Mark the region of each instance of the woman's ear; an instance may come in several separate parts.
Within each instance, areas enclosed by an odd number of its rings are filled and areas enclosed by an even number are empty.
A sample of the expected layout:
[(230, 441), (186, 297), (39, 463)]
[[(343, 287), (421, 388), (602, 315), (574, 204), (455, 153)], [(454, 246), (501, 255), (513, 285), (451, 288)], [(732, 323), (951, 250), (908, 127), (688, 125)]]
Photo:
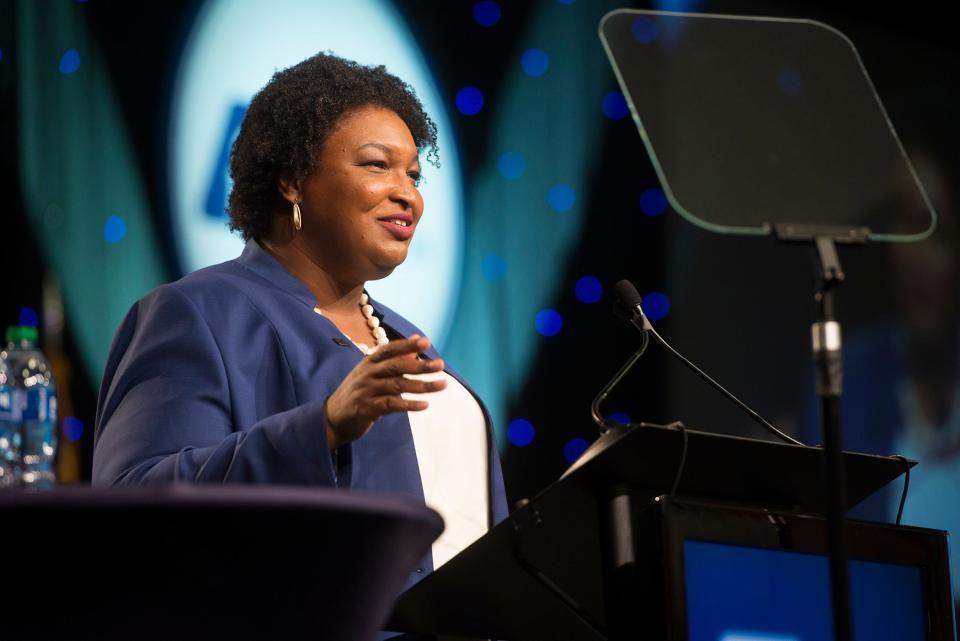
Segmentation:
[(291, 203), (300, 203), (302, 200), (300, 189), (300, 181), (291, 179), (286, 177), (279, 177), (277, 183), (278, 191), (284, 199)]

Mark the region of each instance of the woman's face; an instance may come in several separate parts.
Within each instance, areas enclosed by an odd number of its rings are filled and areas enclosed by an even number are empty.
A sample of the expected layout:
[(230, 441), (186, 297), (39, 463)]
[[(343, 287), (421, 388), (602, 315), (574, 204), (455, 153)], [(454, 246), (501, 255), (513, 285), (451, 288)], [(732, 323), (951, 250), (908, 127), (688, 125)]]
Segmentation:
[(408, 127), (395, 112), (381, 107), (367, 106), (345, 114), (326, 140), (315, 172), (299, 183), (300, 206), (303, 220), (302, 229), (294, 234), (312, 260), (336, 279), (358, 283), (385, 277), (404, 261), (412, 238), (423, 211), (423, 199), (417, 188), (420, 172), (417, 149)]

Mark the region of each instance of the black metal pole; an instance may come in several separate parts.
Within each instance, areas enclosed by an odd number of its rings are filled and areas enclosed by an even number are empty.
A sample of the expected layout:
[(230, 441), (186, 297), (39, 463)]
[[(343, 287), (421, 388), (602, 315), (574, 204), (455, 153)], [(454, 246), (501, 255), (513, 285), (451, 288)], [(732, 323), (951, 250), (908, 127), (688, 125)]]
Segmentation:
[(813, 355), (816, 367), (817, 391), (821, 401), (825, 457), (825, 501), (830, 559), (831, 587), (835, 641), (852, 641), (848, 560), (845, 526), (846, 505), (840, 406), (842, 391), (842, 358), (840, 324), (834, 319), (832, 289), (843, 277), (837, 263), (836, 279), (826, 276), (832, 272), (828, 265), (822, 265), (824, 275), (823, 288), (817, 295), (817, 319), (812, 328)]

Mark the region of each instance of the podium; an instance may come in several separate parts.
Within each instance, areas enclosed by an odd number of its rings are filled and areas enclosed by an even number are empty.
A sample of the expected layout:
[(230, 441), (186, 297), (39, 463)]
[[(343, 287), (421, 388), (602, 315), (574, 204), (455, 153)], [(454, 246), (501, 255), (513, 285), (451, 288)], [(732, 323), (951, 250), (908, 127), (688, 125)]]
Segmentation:
[(373, 641), (396, 597), (442, 530), (441, 518), (416, 498), (320, 488), (265, 486), (180, 485), (127, 489), (59, 488), (50, 492), (29, 493), (13, 490), (0, 493), (0, 517), (3, 573), (0, 582), (0, 601), (3, 605), (3, 637), (11, 639), (63, 639), (90, 638), (107, 640), (322, 639), (329, 641)]
[[(400, 596), (388, 626), (397, 631), (488, 639), (613, 641), (643, 639), (698, 641), (702, 639), (787, 639), (808, 637), (776, 636), (703, 636), (689, 624), (703, 622), (702, 612), (688, 612), (691, 597), (704, 585), (730, 579), (721, 572), (694, 574), (692, 544), (711, 544), (713, 551), (767, 554), (767, 574), (785, 566), (779, 554), (813, 559), (811, 566), (800, 564), (798, 573), (810, 577), (805, 593), (821, 595), (805, 618), (822, 617), (827, 626), (823, 639), (831, 639), (826, 527), (823, 517), (823, 450), (778, 443), (686, 430), (686, 460), (675, 498), (663, 496), (673, 485), (683, 451), (683, 436), (678, 430), (660, 425), (613, 429), (594, 443), (564, 476), (438, 570)], [(953, 639), (953, 617), (945, 532), (851, 521), (848, 525), (852, 565), (861, 563), (885, 576), (884, 569), (911, 568), (911, 588), (905, 591), (922, 601), (918, 637), (900, 636), (896, 639)], [(845, 452), (849, 508), (900, 475), (906, 468), (902, 460)], [(854, 600), (874, 598), (854, 585)], [(784, 575), (772, 583), (790, 585), (796, 579)], [(874, 604), (868, 601), (861, 611), (870, 611)]]

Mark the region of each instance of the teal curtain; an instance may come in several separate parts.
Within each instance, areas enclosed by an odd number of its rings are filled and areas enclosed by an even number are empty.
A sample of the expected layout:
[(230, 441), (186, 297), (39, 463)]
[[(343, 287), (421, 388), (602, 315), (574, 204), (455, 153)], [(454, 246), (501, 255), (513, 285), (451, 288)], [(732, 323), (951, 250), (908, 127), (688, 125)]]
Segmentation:
[[(53, 267), (62, 285), (66, 320), (79, 347), (87, 374), (94, 383), (99, 383), (113, 334), (132, 302), (167, 279), (137, 161), (102, 58), (84, 22), (84, 3), (19, 1), (16, 7), (18, 47), (6, 53), (17, 66), (21, 180), (26, 212), (46, 263)], [(44, 261), (39, 259), (23, 269), (39, 269)]]

